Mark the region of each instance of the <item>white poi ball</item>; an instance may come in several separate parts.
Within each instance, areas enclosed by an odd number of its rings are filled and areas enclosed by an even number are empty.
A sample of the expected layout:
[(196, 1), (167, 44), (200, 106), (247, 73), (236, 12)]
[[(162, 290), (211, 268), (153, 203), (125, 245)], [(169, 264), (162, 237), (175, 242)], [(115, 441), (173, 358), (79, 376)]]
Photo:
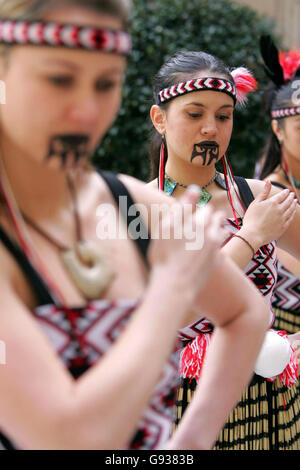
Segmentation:
[(275, 331), (270, 330), (266, 333), (263, 345), (257, 359), (254, 370), (256, 374), (266, 378), (270, 378), (274, 377), (282, 372), (288, 364), (290, 360), (291, 354), (291, 350), (289, 341), (285, 338), (277, 334)]

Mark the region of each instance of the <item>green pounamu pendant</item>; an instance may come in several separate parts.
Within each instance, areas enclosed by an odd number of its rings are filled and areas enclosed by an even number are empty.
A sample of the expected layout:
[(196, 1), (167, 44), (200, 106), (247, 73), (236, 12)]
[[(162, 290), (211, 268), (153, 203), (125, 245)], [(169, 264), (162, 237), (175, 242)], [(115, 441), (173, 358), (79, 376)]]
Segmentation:
[(197, 203), (198, 206), (203, 206), (205, 205), (209, 202), (212, 197), (212, 195), (205, 189), (201, 189), (201, 194), (199, 199)]

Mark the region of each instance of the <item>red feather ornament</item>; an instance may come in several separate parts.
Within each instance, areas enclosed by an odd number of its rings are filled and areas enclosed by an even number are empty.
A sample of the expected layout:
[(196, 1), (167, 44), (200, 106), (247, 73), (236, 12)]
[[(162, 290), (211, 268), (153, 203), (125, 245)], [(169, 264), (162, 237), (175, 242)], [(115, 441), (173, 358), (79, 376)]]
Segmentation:
[(237, 92), (237, 103), (244, 106), (247, 102), (247, 95), (249, 92), (253, 92), (258, 89), (258, 84), (255, 78), (252, 74), (247, 68), (243, 67), (239, 67), (230, 72), (234, 80)]
[(284, 80), (287, 81), (292, 79), (296, 71), (300, 66), (300, 52), (295, 48), (287, 52), (284, 52), (280, 51), (279, 54), (279, 61), (284, 73)]

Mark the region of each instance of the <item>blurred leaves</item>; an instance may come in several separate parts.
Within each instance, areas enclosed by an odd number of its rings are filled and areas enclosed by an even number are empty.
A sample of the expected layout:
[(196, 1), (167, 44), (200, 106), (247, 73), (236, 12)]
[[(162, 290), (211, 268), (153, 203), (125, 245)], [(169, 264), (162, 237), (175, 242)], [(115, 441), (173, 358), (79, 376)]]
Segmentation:
[[(261, 34), (273, 34), (274, 24), (269, 18), (260, 16), (252, 9), (227, 0), (133, 0), (134, 7), (132, 14), (131, 30), (133, 43), (133, 50), (130, 57), (123, 93), (123, 103), (117, 119), (95, 154), (94, 161), (96, 165), (102, 168), (131, 175), (144, 180), (149, 179), (149, 168), (147, 152), (150, 124), (149, 111), (152, 104), (152, 78), (166, 59), (175, 52), (181, 49), (196, 50), (203, 50), (219, 57), (230, 67), (245, 66), (252, 70), (259, 83), (260, 91), (267, 82), (263, 69), (259, 51), (259, 38)], [(263, 146), (269, 127), (269, 118), (260, 112), (260, 92), (249, 95), (249, 105), (244, 109), (236, 111), (233, 135), (229, 150), (232, 164), (235, 174), (251, 177), (255, 163)]]

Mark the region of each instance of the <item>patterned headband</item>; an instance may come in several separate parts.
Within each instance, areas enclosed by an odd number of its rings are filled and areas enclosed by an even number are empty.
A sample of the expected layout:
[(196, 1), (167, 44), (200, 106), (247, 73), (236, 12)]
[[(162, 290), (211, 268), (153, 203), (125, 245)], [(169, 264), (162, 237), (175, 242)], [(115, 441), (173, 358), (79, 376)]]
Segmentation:
[(66, 47), (72, 49), (84, 49), (92, 51), (98, 51), (126, 55), (130, 53), (131, 47), (131, 41), (130, 36), (127, 32), (120, 30), (104, 29), (100, 29), (96, 27), (48, 22), (15, 20), (8, 20), (2, 19), (0, 22), (0, 43), (12, 45), (17, 44), (24, 45), (28, 44), (33, 45), (40, 45), (62, 47)]
[(273, 119), (279, 119), (293, 116), (300, 115), (300, 105), (299, 107), (281, 108), (283, 109), (272, 110), (271, 115)]
[(237, 100), (237, 91), (235, 86), (232, 82), (222, 78), (208, 77), (203, 78), (193, 79), (173, 85), (160, 91), (157, 96), (157, 104), (161, 104), (174, 98), (191, 92), (203, 90), (211, 90), (225, 93), (232, 97), (235, 104)]

